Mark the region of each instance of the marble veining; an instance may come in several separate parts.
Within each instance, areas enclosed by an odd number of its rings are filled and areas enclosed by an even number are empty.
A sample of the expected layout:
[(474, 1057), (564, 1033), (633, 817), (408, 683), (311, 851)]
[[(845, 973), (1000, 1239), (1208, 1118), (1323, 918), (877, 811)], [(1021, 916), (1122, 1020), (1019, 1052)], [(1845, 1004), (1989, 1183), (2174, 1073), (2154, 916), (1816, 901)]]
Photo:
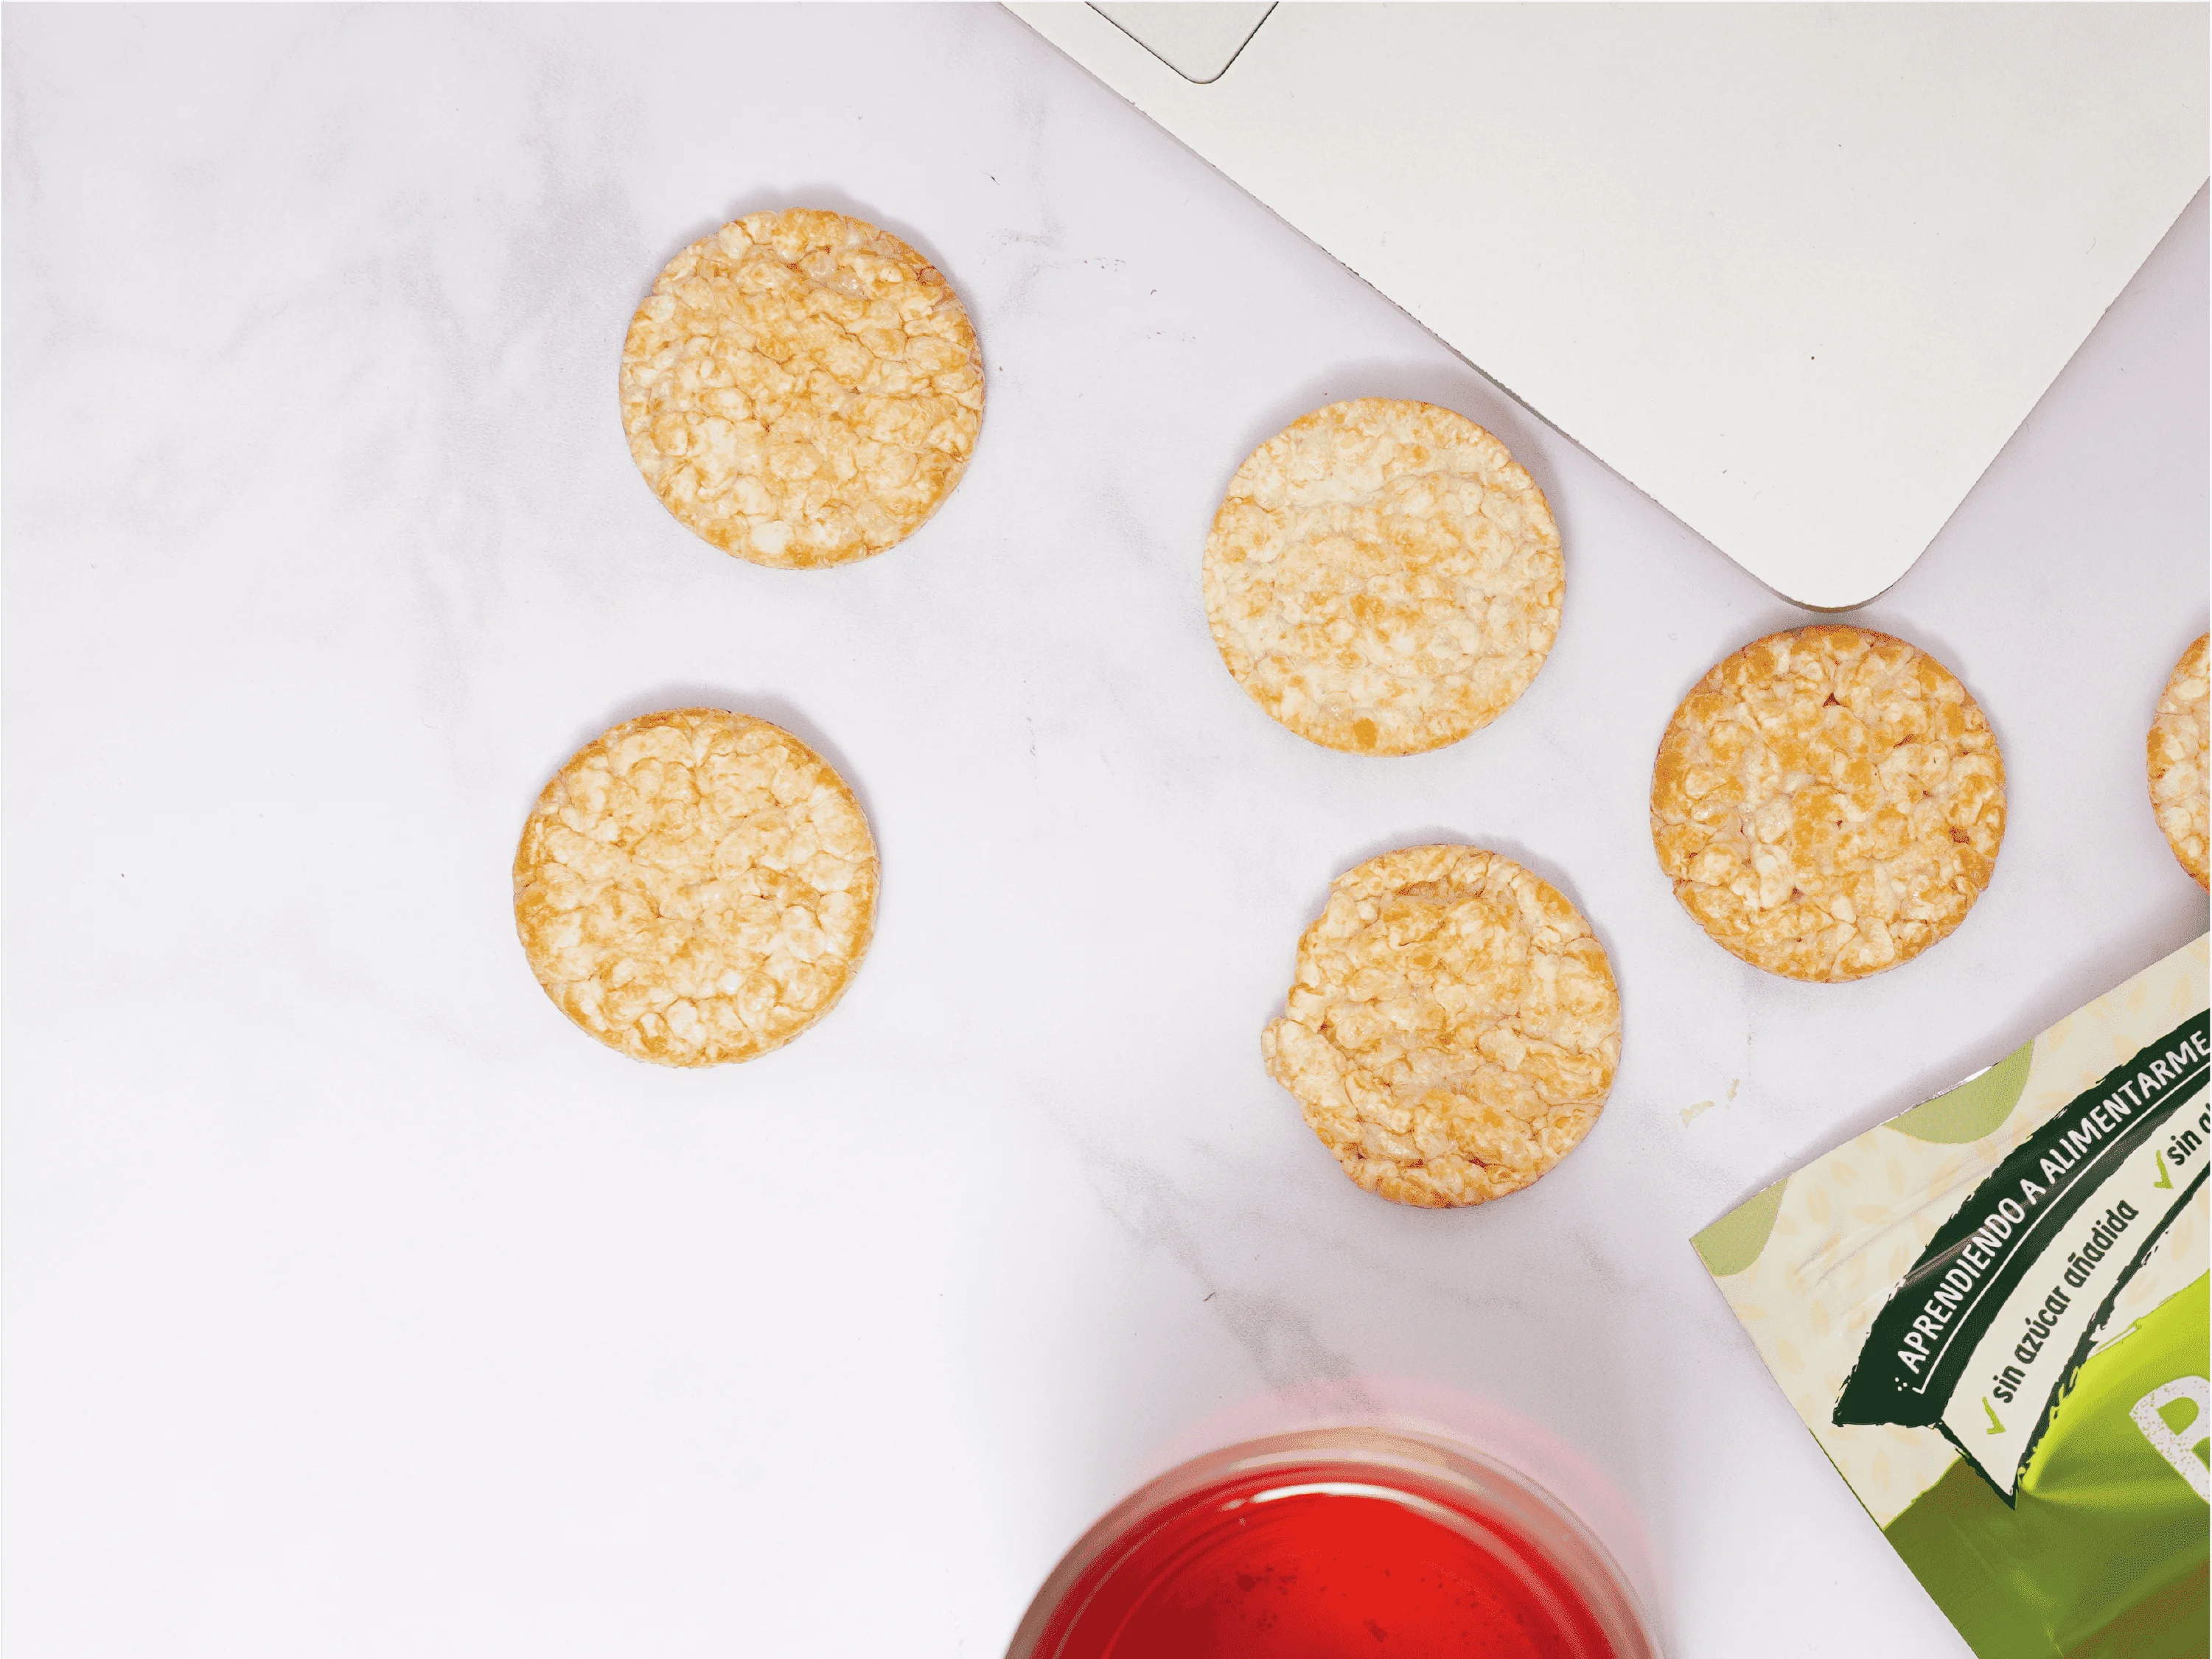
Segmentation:
[[(1056, 1554), (1191, 1426), (1261, 1393), (1413, 1376), (1507, 1407), (1577, 1449), (1641, 1518), (1682, 1654), (1949, 1654), (1957, 1642), (1818, 1456), (1684, 1240), (1780, 1171), (1982, 1065), (2205, 926), (2145, 802), (2142, 737), (2171, 663), (2206, 624), (2205, 204), (2200, 198), (1918, 566), (1856, 618), (1926, 645), (1970, 686), (2003, 743), (2012, 817), (1991, 887), (1956, 933), (1903, 970), (1837, 988), (1770, 979), (1712, 947), (1671, 898), (1647, 838), (1650, 760), (1681, 691), (1749, 638), (1805, 620), (996, 8), (322, 8), (13, 9), (4, 64), (6, 1022), (10, 1638), (40, 1654), (996, 1654)], [(745, 1066), (672, 1074), (600, 1049), (546, 1002), (514, 939), (507, 870), (530, 800), (582, 739), (632, 714), (722, 701), (791, 727), (853, 782), (883, 858), (876, 943), (843, 1002), (790, 1048)], [(615, 390), (623, 331), (668, 255), (735, 214), (803, 202), (871, 217), (939, 264), (975, 319), (989, 401), (965, 481), (908, 543), (839, 571), (763, 571), (708, 549), (659, 508), (625, 452)], [(1387, 762), (1320, 750), (1268, 721), (1222, 671), (1200, 603), (1200, 549), (1224, 485), (1252, 445), (1320, 403), (1370, 393), (1444, 402), (1498, 434), (1548, 494), (1566, 549), (1564, 623), (1544, 672), (1494, 726), (1437, 753)], [(1605, 942), (1622, 989), (1624, 1054), (1610, 1103), (1584, 1144), (1528, 1191), (1463, 1212), (1407, 1212), (1354, 1190), (1261, 1067), (1259, 1040), (1331, 878), (1376, 851), (1436, 838), (1492, 846), (1559, 884)]]

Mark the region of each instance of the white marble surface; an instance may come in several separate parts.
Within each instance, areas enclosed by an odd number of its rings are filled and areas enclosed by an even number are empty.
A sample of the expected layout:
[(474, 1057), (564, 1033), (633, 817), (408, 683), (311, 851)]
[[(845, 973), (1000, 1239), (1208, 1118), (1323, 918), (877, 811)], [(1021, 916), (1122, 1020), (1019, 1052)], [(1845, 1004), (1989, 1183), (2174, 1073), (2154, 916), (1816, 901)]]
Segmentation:
[[(2006, 749), (2013, 818), (1995, 884), (1957, 935), (1905, 970), (1834, 989), (1765, 978), (1707, 944), (1668, 894), (1644, 829), (1649, 756), (1675, 698), (1719, 654), (1802, 614), (1771, 596), (996, 9), (11, 9), (5, 39), (6, 1631), (25, 1655), (996, 1654), (1056, 1553), (1194, 1422), (1270, 1388), (1392, 1372), (1499, 1401), (1568, 1439), (1619, 1486), (1652, 1535), (1677, 1656), (1963, 1654), (1796, 1421), (1683, 1241), (1755, 1185), (1984, 1062), (2205, 926), (2205, 902), (2166, 854), (2143, 800), (2141, 735), (2174, 656), (2207, 624), (2206, 211), (2201, 198), (1916, 570), (1863, 615), (1936, 650), (1983, 699)], [(857, 785), (880, 836), (885, 888), (875, 951), (834, 1016), (769, 1060), (697, 1075), (635, 1066), (576, 1034), (534, 986), (513, 938), (506, 868), (528, 801), (574, 745), (620, 715), (697, 700), (759, 711), (815, 740)], [(615, 417), (614, 363), (629, 312), (664, 258), (735, 212), (804, 202), (865, 213), (924, 248), (963, 292), (987, 347), (990, 405), (967, 481), (923, 533), (882, 558), (834, 573), (763, 572), (712, 552), (661, 512), (631, 469)], [(1197, 603), (1198, 544), (1223, 483), (1251, 443), (1321, 401), (1369, 392), (1446, 401), (1500, 432), (1551, 494), (1570, 552), (1565, 630), (1533, 691), (1492, 729), (1431, 757), (1380, 763), (1323, 752), (1272, 725), (1222, 672)], [(1401, 1211), (1352, 1188), (1259, 1067), (1256, 1041), (1330, 876), (1371, 851), (1432, 836), (1471, 838), (1520, 856), (1577, 900), (1613, 953), (1627, 1011), (1619, 1085), (1589, 1141), (1534, 1189), (1466, 1213)]]

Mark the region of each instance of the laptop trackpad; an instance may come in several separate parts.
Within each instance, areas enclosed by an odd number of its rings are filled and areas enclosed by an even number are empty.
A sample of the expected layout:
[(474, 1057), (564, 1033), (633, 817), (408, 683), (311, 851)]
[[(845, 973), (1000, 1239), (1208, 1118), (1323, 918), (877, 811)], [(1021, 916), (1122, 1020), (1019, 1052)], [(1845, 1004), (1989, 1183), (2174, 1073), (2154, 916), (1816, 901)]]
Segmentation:
[(1092, 8), (1186, 79), (1202, 85), (1218, 79), (1274, 8), (1270, 0), (1245, 3), (1225, 0), (1092, 0)]

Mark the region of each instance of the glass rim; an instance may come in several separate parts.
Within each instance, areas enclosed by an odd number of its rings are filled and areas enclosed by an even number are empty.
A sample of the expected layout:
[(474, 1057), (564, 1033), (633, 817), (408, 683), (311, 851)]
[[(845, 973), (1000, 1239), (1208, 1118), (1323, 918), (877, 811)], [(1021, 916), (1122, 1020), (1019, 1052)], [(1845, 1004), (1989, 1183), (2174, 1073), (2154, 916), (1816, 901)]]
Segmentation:
[(1040, 1646), (1052, 1620), (1089, 1571), (1126, 1540), (1144, 1520), (1193, 1492), (1228, 1479), (1320, 1461), (1359, 1466), (1443, 1486), (1473, 1509), (1513, 1527), (1565, 1577), (1613, 1648), (1613, 1659), (1659, 1659), (1659, 1649), (1626, 1576), (1599, 1539), (1574, 1513), (1534, 1480), (1470, 1446), (1415, 1430), (1377, 1427), (1331, 1427), (1298, 1430), (1236, 1443), (1189, 1459), (1146, 1482), (1103, 1515), (1065, 1553), (1030, 1601), (1007, 1650), (1007, 1659), (1051, 1659)]

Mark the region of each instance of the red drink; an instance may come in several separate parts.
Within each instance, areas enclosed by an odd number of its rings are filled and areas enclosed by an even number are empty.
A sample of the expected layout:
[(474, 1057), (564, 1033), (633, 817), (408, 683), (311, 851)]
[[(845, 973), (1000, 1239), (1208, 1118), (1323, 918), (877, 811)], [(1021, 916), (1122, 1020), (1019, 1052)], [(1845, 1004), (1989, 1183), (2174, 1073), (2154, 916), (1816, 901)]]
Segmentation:
[(1518, 1476), (1433, 1443), (1371, 1431), (1334, 1431), (1250, 1443), (1182, 1467), (1127, 1501), (1079, 1543), (1034, 1603), (1011, 1652), (1016, 1659), (1390, 1659), (1392, 1656), (1468, 1656), (1482, 1659), (1644, 1659), (1650, 1651), (1628, 1597), (1600, 1549), (1566, 1514)]

